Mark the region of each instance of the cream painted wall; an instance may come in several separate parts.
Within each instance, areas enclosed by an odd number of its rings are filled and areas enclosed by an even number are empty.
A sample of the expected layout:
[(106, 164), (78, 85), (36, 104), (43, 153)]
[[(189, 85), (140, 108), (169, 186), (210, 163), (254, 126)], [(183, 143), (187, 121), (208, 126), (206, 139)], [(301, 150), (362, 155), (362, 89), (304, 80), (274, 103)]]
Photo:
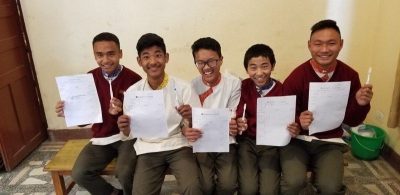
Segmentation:
[[(141, 1), (137, 0), (116, 0), (112, 2), (104, 0), (22, 0), (21, 2), (32, 50), (48, 123), (50, 129), (61, 129), (66, 127), (63, 119), (55, 117), (54, 106), (59, 97), (54, 78), (56, 76), (83, 73), (97, 66), (93, 57), (91, 43), (93, 36), (104, 31), (112, 32), (119, 36), (124, 54), (123, 63), (143, 76), (143, 71), (137, 66), (135, 46), (137, 39), (143, 34), (149, 32), (157, 33), (165, 39), (170, 57), (167, 73), (189, 80), (198, 74), (194, 66), (190, 48), (191, 44), (200, 37), (209, 36), (216, 38), (221, 44), (224, 58), (223, 68), (241, 77), (247, 77), (242, 64), (244, 51), (251, 45), (257, 43), (266, 43), (274, 49), (278, 63), (272, 76), (283, 81), (292, 69), (309, 58), (309, 53), (306, 46), (311, 25), (322, 19), (329, 18), (337, 20), (342, 32), (345, 44), (339, 58), (353, 66), (360, 74), (360, 79), (364, 82), (369, 65), (374, 69), (372, 78), (375, 94), (371, 112), (367, 121), (386, 128), (386, 124), (394, 78), (394, 68), (399, 54), (400, 30), (396, 18), (400, 18), (399, 4), (397, 0), (378, 1), (374, 0), (357, 1), (353, 0), (285, 0), (252, 1), (230, 0), (166, 0), (162, 1), (154, 0)], [(398, 139), (398, 129), (389, 129), (390, 137), (388, 141), (400, 154), (400, 146), (396, 146), (393, 138)], [(377, 120), (380, 111), (384, 115), (383, 119)], [(386, 80), (377, 80), (384, 76)]]
[[(372, 83), (374, 84), (374, 96), (371, 110), (366, 120), (371, 123), (381, 127), (385, 129), (387, 133), (386, 143), (400, 155), (400, 128), (388, 128), (387, 125), (388, 117), (392, 100), (392, 95), (394, 88), (395, 75), (400, 56), (400, 24), (398, 20), (400, 17), (400, 1), (396, 0), (386, 0), (384, 1), (379, 1), (376, 5), (378, 12), (376, 20), (376, 24), (370, 27), (374, 29), (375, 33), (373, 37), (373, 44), (368, 49), (370, 52), (371, 65), (373, 69)], [(365, 76), (367, 71), (364, 67), (363, 73)]]

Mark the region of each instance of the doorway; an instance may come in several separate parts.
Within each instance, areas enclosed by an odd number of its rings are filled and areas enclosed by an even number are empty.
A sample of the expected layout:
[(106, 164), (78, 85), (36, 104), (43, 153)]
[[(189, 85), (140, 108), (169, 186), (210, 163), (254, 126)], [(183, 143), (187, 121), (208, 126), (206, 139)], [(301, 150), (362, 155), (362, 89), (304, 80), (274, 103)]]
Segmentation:
[(0, 152), (4, 166), (7, 171), (11, 170), (16, 166), (28, 155), (47, 138), (47, 122), (45, 116), (34, 66), (29, 45), (29, 41), (26, 32), (19, 0), (0, 0), (0, 101)]

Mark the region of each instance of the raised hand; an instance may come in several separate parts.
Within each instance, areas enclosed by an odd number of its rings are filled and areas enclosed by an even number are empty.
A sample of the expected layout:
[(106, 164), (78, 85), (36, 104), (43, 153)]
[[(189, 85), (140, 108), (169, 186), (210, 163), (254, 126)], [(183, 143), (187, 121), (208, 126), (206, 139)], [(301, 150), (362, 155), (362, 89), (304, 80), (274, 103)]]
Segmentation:
[(186, 104), (182, 105), (181, 105), (177, 107), (176, 108), (176, 109), (181, 116), (185, 119), (189, 119), (187, 120), (191, 121), (192, 115), (192, 110), (190, 105)]
[(295, 122), (290, 123), (287, 127), (287, 128), (292, 138), (293, 137), (297, 137), (295, 136), (299, 135), (300, 131), (301, 131), (300, 126)]
[(236, 136), (238, 132), (238, 127), (237, 123), (235, 119), (231, 119), (229, 123), (229, 134), (232, 136)]
[(128, 115), (121, 115), (120, 117), (119, 115), (117, 122), (119, 130), (126, 136), (129, 136), (131, 130), (130, 127), (130, 119)]
[(301, 127), (304, 129), (308, 130), (308, 129), (311, 124), (313, 120), (313, 113), (307, 110), (308, 111), (304, 111), (300, 114), (299, 118)]
[(112, 99), (111, 97), (109, 108), (109, 113), (112, 115), (118, 115), (121, 111), (122, 113), (122, 106), (123, 106), (121, 101), (118, 99), (114, 97)]
[(202, 136), (202, 132), (199, 129), (187, 127), (185, 125), (182, 129), (182, 134), (186, 137), (188, 141), (193, 142), (194, 142)]
[(237, 120), (238, 132), (240, 135), (241, 135), (243, 131), (247, 130), (248, 126), (247, 123), (247, 119), (245, 118), (237, 118), (236, 122)]
[(58, 117), (65, 117), (64, 112), (64, 101), (60, 101), (62, 100), (58, 101), (57, 102), (55, 107), (55, 111)]
[(373, 96), (372, 85), (370, 84), (365, 84), (357, 91), (356, 96), (357, 103), (361, 106), (365, 106), (365, 105), (369, 104)]

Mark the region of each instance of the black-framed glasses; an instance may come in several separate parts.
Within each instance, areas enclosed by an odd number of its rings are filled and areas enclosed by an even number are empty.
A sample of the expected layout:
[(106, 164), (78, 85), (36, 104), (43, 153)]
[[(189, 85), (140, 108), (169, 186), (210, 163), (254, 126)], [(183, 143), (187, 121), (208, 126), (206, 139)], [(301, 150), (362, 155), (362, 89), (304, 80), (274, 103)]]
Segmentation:
[(216, 66), (217, 66), (218, 62), (221, 59), (210, 59), (206, 61), (195, 61), (195, 64), (197, 68), (203, 68), (206, 64), (210, 67), (212, 68)]

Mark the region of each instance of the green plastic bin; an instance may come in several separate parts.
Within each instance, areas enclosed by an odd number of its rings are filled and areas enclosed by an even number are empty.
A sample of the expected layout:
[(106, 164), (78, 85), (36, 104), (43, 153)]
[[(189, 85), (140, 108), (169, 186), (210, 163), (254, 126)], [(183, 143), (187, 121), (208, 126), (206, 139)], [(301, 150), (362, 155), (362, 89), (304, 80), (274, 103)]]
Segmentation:
[(381, 150), (382, 149), (384, 144), (385, 134), (384, 130), (376, 126), (367, 124), (366, 123), (365, 128), (374, 130), (376, 136), (372, 137), (367, 137), (359, 134), (353, 131), (351, 133), (351, 150), (353, 155), (358, 158), (364, 160), (372, 160), (376, 159), (379, 155)]

